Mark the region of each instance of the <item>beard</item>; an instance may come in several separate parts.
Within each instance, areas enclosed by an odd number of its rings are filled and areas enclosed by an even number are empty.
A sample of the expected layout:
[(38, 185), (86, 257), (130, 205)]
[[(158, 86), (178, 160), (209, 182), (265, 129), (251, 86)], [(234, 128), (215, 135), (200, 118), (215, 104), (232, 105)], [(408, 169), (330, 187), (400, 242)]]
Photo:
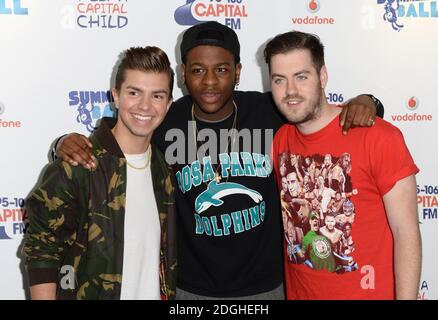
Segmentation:
[[(322, 94), (319, 90), (315, 98), (315, 99), (306, 100), (305, 98), (299, 95), (288, 95), (281, 99), (279, 106), (280, 111), (291, 124), (299, 124), (304, 123), (318, 119), (320, 115), (322, 102), (321, 98)], [(305, 105), (304, 107), (294, 108), (294, 106), (288, 106), (287, 101), (290, 100), (299, 100)]]

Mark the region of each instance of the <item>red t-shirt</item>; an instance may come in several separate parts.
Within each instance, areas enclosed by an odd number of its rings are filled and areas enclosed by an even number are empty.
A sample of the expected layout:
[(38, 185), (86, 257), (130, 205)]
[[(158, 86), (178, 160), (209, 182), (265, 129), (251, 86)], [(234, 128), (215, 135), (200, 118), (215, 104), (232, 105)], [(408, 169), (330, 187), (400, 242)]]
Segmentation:
[(417, 173), (418, 170), (406, 146), (401, 131), (383, 119), (376, 119), (375, 125), (370, 128), (357, 128), (349, 131), (347, 136), (342, 135), (338, 116), (326, 126), (314, 134), (302, 135), (294, 125), (286, 124), (279, 129), (274, 138), (273, 157), (281, 198), (284, 229), (285, 279), (288, 299), (394, 299), (395, 293), (393, 263), (393, 238), (384, 207), (383, 196), (401, 179)]

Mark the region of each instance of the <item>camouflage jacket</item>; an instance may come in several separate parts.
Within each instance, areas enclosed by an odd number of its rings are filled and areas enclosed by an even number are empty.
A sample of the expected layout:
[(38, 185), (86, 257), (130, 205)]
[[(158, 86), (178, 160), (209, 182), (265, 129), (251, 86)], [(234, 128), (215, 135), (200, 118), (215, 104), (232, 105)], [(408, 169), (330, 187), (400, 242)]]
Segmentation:
[[(115, 123), (114, 119), (104, 118), (99, 128), (90, 137), (98, 164), (95, 170), (90, 171), (81, 167), (72, 167), (66, 162), (58, 160), (48, 166), (41, 180), (26, 201), (27, 227), (23, 249), (30, 285), (45, 283), (57, 283), (57, 299), (120, 299), (123, 263), (123, 251), (126, 179), (126, 160), (110, 130)], [(159, 214), (161, 229), (160, 274), (161, 299), (173, 299), (175, 295), (176, 279), (176, 241), (174, 191), (173, 176), (160, 151), (152, 145), (151, 168), (154, 192)]]

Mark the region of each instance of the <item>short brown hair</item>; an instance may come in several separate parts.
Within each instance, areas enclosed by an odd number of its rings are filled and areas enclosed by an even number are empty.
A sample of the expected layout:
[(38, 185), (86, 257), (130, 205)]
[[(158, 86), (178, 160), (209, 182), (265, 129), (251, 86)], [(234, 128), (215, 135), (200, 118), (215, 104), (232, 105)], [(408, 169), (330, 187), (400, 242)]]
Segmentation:
[(174, 72), (171, 67), (167, 54), (160, 48), (153, 46), (147, 46), (145, 47), (132, 47), (124, 51), (122, 59), (118, 67), (115, 82), (115, 87), (117, 91), (120, 91), (122, 84), (125, 80), (125, 70), (137, 70), (147, 72), (166, 73), (169, 78), (169, 98), (172, 97), (174, 78)]
[(319, 38), (319, 37), (313, 34), (296, 31), (292, 31), (278, 35), (268, 42), (264, 50), (264, 57), (270, 72), (271, 68), (270, 63), (273, 55), (284, 54), (293, 50), (306, 49), (310, 51), (312, 59), (312, 62), (318, 73), (325, 64), (324, 57), (324, 47)]

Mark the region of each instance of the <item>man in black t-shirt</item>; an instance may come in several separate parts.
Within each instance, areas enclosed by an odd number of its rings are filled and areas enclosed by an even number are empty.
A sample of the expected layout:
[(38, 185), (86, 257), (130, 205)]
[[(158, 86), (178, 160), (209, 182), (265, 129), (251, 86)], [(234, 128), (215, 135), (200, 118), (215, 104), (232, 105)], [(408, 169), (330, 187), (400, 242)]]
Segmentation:
[[(181, 74), (189, 95), (174, 102), (160, 128), (154, 132), (153, 140), (165, 155), (167, 162), (172, 165), (178, 185), (176, 201), (177, 206), (178, 270), (177, 299), (283, 299), (283, 267), (281, 247), (282, 237), (280, 206), (270, 155), (271, 142), (275, 132), (283, 123), (268, 93), (234, 91), (241, 74), (240, 46), (236, 33), (229, 28), (216, 22), (207, 22), (192, 27), (185, 31), (180, 48), (182, 61)], [(65, 160), (90, 167), (94, 165), (83, 137), (77, 134), (71, 134), (61, 140), (56, 153)], [(347, 131), (351, 124), (372, 125), (376, 111), (371, 99), (365, 96), (359, 96), (350, 109), (350, 116), (344, 124)]]

